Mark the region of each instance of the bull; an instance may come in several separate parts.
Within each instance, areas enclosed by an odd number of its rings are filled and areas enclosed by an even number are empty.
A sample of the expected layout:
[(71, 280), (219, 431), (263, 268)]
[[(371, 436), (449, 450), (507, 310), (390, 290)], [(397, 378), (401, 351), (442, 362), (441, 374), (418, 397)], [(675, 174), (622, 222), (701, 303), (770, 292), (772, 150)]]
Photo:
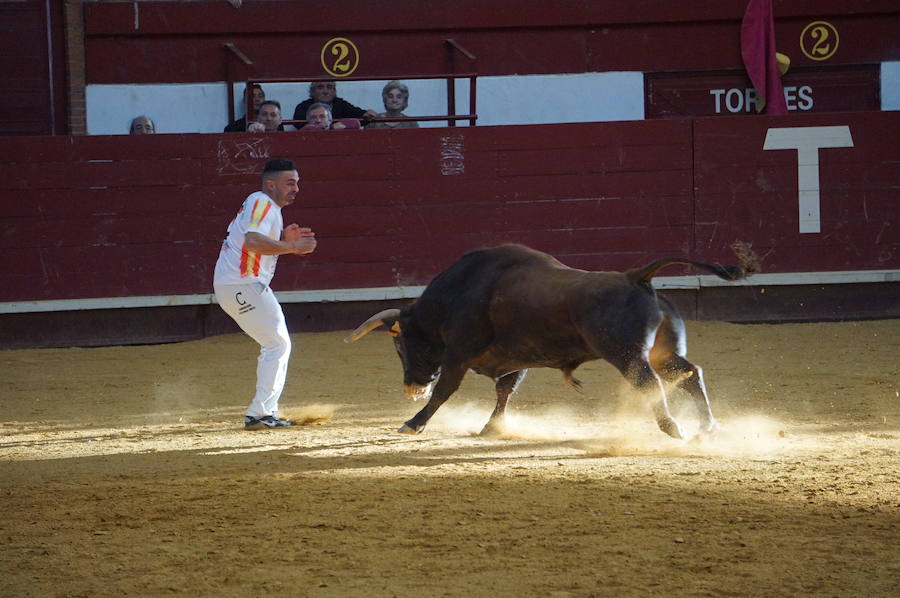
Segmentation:
[(497, 403), (481, 433), (487, 435), (501, 433), (507, 402), (523, 380), (528, 368), (543, 367), (560, 369), (565, 382), (580, 392), (581, 384), (572, 374), (581, 363), (602, 358), (614, 366), (651, 403), (658, 427), (673, 438), (683, 438), (682, 428), (670, 413), (664, 382), (685, 390), (692, 399), (699, 416), (702, 432), (711, 433), (716, 426), (701, 368), (686, 359), (685, 323), (671, 302), (656, 293), (650, 281), (659, 270), (673, 264), (688, 264), (734, 282), (758, 270), (758, 263), (747, 245), (735, 245), (741, 265), (714, 265), (677, 257), (658, 259), (641, 268), (620, 272), (595, 272), (569, 268), (551, 256), (518, 244), (471, 251), (435, 277), (415, 302), (402, 309), (388, 309), (375, 314), (354, 330), (344, 341), (352, 342), (383, 325), (392, 337), (402, 364), (405, 392), (411, 399), (428, 398), (426, 405), (399, 429), (399, 433), (420, 434), (439, 407), (457, 390), (468, 369), (494, 379)]

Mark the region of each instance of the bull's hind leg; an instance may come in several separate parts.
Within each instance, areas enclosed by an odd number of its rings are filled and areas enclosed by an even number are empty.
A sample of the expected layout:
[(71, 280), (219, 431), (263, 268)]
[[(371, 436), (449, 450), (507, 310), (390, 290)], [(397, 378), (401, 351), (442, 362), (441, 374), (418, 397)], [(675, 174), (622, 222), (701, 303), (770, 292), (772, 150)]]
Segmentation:
[(672, 383), (689, 394), (692, 398), (699, 417), (701, 421), (701, 430), (705, 433), (711, 433), (715, 431), (717, 424), (711, 410), (711, 406), (703, 377), (702, 369), (679, 355), (672, 355), (660, 364), (654, 364), (654, 368), (666, 382)]
[(711, 410), (711, 406), (705, 385), (701, 368), (690, 362), (684, 356), (687, 350), (684, 323), (669, 303), (665, 302), (662, 306), (666, 312), (666, 317), (658, 329), (650, 355), (650, 361), (653, 368), (663, 380), (685, 391), (692, 397), (701, 422), (701, 428), (704, 433), (711, 433), (716, 429), (716, 423)]
[(649, 399), (659, 428), (668, 435), (679, 439), (683, 438), (680, 426), (671, 415), (668, 406), (668, 401), (662, 381), (652, 367), (646, 352), (635, 348), (607, 358), (640, 393)]
[(651, 405), (658, 425), (661, 430), (673, 438), (682, 439), (683, 435), (679, 425), (670, 413), (666, 394), (660, 379), (646, 358), (640, 357), (632, 360), (622, 372), (627, 378), (643, 395), (651, 397)]
[(527, 369), (512, 372), (501, 377), (496, 382), (497, 402), (495, 408), (486, 424), (480, 434), (483, 436), (497, 436), (503, 433), (505, 411), (509, 397), (516, 391), (527, 373)]

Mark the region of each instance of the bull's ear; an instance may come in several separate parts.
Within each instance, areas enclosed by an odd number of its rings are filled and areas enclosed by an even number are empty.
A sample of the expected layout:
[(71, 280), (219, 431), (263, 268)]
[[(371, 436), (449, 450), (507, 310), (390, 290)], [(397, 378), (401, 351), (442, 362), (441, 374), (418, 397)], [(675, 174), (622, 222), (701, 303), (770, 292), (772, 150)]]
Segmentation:
[(402, 332), (399, 321), (395, 321), (388, 331), (388, 334), (395, 338), (399, 336)]

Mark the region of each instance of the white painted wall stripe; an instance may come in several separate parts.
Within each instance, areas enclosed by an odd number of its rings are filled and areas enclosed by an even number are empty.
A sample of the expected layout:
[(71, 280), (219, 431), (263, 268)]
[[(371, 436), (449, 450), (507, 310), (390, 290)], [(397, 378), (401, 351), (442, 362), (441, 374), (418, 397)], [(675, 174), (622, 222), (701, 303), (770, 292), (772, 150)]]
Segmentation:
[[(729, 282), (712, 275), (660, 277), (654, 278), (654, 286), (659, 289), (694, 289), (730, 286), (768, 286), (849, 284), (895, 282), (900, 281), (900, 270), (866, 270), (862, 271), (847, 271), (757, 274), (741, 281)], [(67, 300), (0, 302), (0, 313), (25, 313), (103, 309), (138, 308), (210, 304), (216, 303), (214, 295), (209, 294), (94, 298)], [(284, 291), (275, 293), (281, 303), (317, 303), (412, 299), (420, 296), (426, 286), (408, 286), (298, 291)]]
[(764, 144), (764, 150), (776, 150), (793, 149), (797, 150), (798, 176), (798, 188), (799, 232), (803, 234), (821, 232), (820, 204), (819, 150), (825, 148), (836, 148), (853, 147), (849, 125), (835, 126), (772, 128), (768, 129)]

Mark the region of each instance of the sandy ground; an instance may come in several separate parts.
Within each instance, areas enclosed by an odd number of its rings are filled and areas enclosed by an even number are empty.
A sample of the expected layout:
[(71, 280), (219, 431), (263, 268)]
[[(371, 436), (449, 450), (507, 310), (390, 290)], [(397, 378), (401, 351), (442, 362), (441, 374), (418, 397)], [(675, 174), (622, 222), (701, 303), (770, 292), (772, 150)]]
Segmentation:
[[(759, 325), (689, 322), (690, 357), (704, 367), (722, 429), (716, 437), (694, 442), (674, 441), (656, 429), (647, 408), (631, 397), (617, 373), (604, 362), (589, 363), (577, 372), (589, 391), (583, 397), (563, 385), (558, 371), (533, 370), (512, 402), (508, 438), (487, 439), (476, 436), (493, 406), (492, 382), (472, 374), (419, 437), (399, 436), (394, 430), (422, 405), (407, 401), (401, 392), (400, 365), (386, 335), (372, 334), (352, 345), (341, 344), (342, 333), (297, 334), (282, 414), (318, 421), (283, 431), (244, 432), (239, 425), (254, 383), (256, 345), (241, 334), (175, 345), (0, 352), (2, 415), (0, 446), (0, 596), (108, 596), (141, 595), (354, 597), (389, 596), (899, 596), (900, 573), (900, 320), (847, 323)], [(686, 427), (697, 424), (683, 397), (672, 395)]]

